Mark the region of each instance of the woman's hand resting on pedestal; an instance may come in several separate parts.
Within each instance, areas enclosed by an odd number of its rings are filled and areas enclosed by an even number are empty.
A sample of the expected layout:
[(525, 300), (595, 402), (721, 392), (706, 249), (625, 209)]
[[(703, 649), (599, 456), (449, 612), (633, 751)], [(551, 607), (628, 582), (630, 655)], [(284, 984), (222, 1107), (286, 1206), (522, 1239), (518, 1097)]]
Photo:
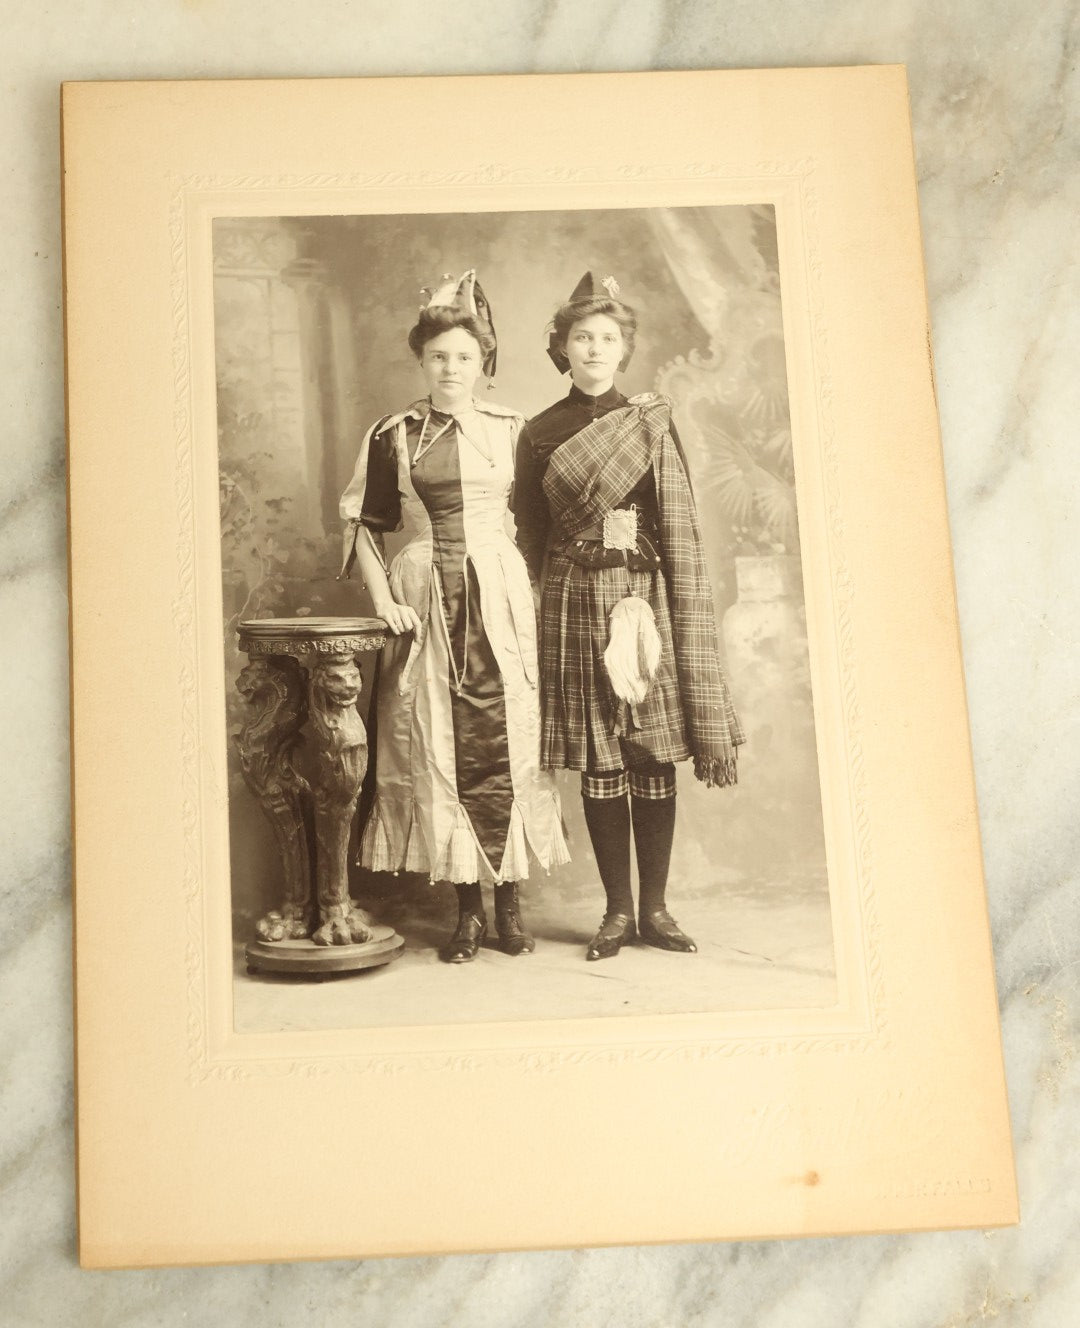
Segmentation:
[(398, 603), (389, 598), (379, 598), (373, 601), (374, 614), (384, 620), (391, 631), (396, 635), (408, 632), (417, 632), (422, 628), (418, 614), (408, 605)]

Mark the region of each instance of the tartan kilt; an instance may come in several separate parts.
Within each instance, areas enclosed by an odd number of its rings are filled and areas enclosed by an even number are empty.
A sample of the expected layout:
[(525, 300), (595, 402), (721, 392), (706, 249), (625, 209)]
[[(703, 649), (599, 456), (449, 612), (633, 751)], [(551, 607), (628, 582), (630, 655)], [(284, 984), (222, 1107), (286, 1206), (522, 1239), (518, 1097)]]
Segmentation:
[[(679, 762), (690, 758), (686, 722), (677, 686), (671, 621), (665, 577), (661, 571), (633, 571), (623, 566), (587, 568), (554, 551), (549, 556), (542, 593), (540, 619), (541, 763), (544, 768), (602, 772), (658, 762)], [(661, 644), (660, 664), (643, 703), (629, 707), (615, 696), (603, 659), (609, 638), (609, 615), (621, 599), (629, 594), (640, 597), (652, 607)]]

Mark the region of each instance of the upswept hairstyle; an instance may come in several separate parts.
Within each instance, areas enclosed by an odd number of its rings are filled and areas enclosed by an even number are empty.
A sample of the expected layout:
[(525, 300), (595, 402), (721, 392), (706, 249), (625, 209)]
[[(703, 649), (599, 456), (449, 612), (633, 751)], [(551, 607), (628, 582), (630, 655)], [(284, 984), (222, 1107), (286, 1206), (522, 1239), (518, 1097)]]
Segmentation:
[(453, 328), (461, 328), (471, 335), (478, 343), (483, 362), (496, 347), (496, 339), (488, 325), (474, 316), (449, 306), (437, 306), (421, 310), (417, 322), (408, 334), (408, 344), (417, 359), (421, 358), (424, 346), (430, 341)]
[(570, 331), (574, 324), (594, 315), (601, 314), (609, 317), (618, 324), (622, 332), (624, 344), (624, 356), (618, 368), (625, 369), (634, 351), (637, 326), (637, 317), (633, 308), (619, 300), (604, 295), (569, 301), (560, 306), (554, 316), (549, 352), (554, 360), (559, 356), (562, 362), (556, 361), (564, 373), (569, 364), (564, 351)]

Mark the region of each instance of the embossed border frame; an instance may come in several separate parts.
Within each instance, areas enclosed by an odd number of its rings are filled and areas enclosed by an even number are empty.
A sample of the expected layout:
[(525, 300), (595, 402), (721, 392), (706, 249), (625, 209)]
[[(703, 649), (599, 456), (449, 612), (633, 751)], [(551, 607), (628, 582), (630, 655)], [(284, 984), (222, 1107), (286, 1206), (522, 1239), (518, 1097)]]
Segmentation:
[[(845, 555), (827, 353), (814, 222), (816, 205), (813, 160), (757, 162), (754, 175), (731, 179), (717, 163), (626, 165), (612, 169), (545, 172), (488, 163), (452, 171), (274, 178), (192, 176), (175, 180), (169, 221), (172, 240), (178, 543), (176, 614), (184, 721), (183, 766), (191, 1059), (194, 1078), (280, 1072), (326, 1073), (335, 1068), (404, 1070), (420, 1058), (425, 1068), (482, 1067), (494, 1058), (551, 1066), (581, 1058), (721, 1056), (805, 1050), (862, 1051), (881, 1042), (886, 1024), (884, 977), (876, 936), (871, 845), (861, 758), (860, 718), (852, 658), (855, 647), (850, 605), (857, 588)], [(224, 707), (203, 663), (211, 643), (199, 626), (220, 623), (220, 575), (204, 556), (197, 576), (196, 489), (208, 522), (216, 489), (216, 421), (207, 408), (213, 384), (210, 235), (215, 217), (337, 215), (349, 212), (499, 212), (537, 209), (553, 184), (560, 186), (561, 209), (596, 207), (597, 192), (620, 186), (619, 208), (637, 208), (661, 186), (666, 206), (765, 204), (776, 210), (788, 355), (797, 370), (814, 359), (816, 414), (792, 412), (810, 626), (811, 660), (818, 729), (824, 734), (821, 782), (826, 809), (838, 1000), (829, 1008), (541, 1021), (333, 1031), (268, 1035), (232, 1032), (232, 951), (221, 871), (227, 868), (227, 843), (219, 842), (213, 863), (206, 862), (207, 833), (220, 833), (221, 810), (202, 753), (225, 744)]]
[[(66, 259), (70, 417), (81, 1232), (84, 1263), (109, 1264), (414, 1252), (983, 1224), (1013, 1220), (1015, 1205), (932, 387), (904, 75), (897, 68), (535, 78), (459, 80), (73, 86), (65, 91)], [(231, 957), (221, 856), (226, 791), (216, 519), (202, 501), (216, 479), (209, 232), (212, 215), (508, 209), (771, 201), (776, 206), (801, 524), (803, 528), (815, 703), (841, 998), (836, 1009), (262, 1035), (231, 1033)], [(323, 1166), (361, 1122), (397, 1167), (395, 1193), (370, 1212), (350, 1173)], [(515, 1193), (501, 1196), (463, 1188), (453, 1141), (463, 1118), (476, 1123), (495, 1158), (514, 1159)], [(634, 1102), (634, 1128), (663, 1132), (666, 1147), (625, 1169), (595, 1150), (616, 1101)], [(428, 149), (407, 137), (437, 105), (489, 112), (436, 172)], [(600, 158), (627, 164), (596, 171), (597, 138), (566, 153), (554, 142), (582, 103), (619, 105), (602, 120)], [(114, 723), (113, 667), (141, 650), (151, 665), (123, 696), (127, 729)], [(112, 613), (114, 570), (134, 539), (142, 555), (124, 568), (139, 616)], [(131, 1154), (133, 1130), (156, 1142), (152, 1160)], [(600, 1165), (600, 1183), (582, 1193), (575, 1169)], [(283, 1193), (293, 1218), (284, 1234), (272, 1213)], [(523, 1122), (541, 1145), (523, 1155), (516, 1142)], [(314, 1167), (287, 1165), (315, 1137)], [(139, 731), (153, 721), (158, 743), (149, 753)], [(371, 157), (366, 175), (341, 167)], [(671, 1133), (670, 1102), (685, 1104)]]

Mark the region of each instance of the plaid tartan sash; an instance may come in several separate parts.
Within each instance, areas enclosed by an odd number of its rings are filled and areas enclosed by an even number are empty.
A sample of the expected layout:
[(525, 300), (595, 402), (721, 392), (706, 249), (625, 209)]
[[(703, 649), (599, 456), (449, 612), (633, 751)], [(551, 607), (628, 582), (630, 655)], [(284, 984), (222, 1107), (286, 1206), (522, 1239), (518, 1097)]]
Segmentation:
[(566, 540), (604, 518), (652, 467), (657, 489), (660, 531), (671, 612), (676, 671), (697, 776), (708, 785), (724, 786), (737, 782), (736, 751), (745, 739), (720, 662), (714, 604), (705, 564), (695, 505), (685, 471), (670, 432), (671, 402), (657, 393), (636, 397), (588, 425), (554, 450), (542, 484), (559, 534)]

